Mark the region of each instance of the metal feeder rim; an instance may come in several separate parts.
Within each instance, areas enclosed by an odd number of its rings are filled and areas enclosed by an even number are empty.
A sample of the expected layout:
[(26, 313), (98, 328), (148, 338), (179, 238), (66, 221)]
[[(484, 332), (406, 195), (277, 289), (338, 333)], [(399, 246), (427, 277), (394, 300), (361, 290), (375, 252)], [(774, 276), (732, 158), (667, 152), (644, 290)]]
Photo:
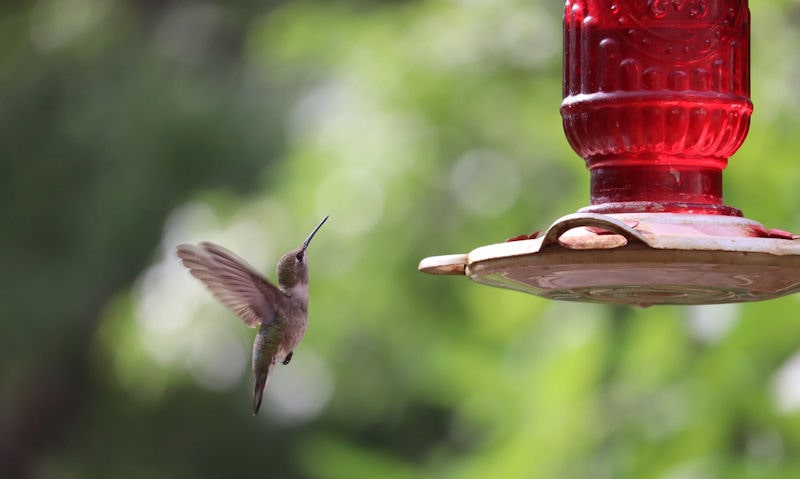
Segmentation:
[[(632, 219), (627, 222), (619, 217), (594, 213), (579, 212), (563, 216), (551, 224), (544, 234), (537, 238), (493, 244), (479, 247), (466, 254), (455, 254), (426, 257), (419, 264), (418, 271), (439, 275), (465, 275), (468, 265), (488, 260), (537, 254), (558, 247), (569, 250), (601, 250), (621, 247), (631, 243), (638, 243), (653, 249), (668, 250), (721, 251), (751, 253), (763, 253), (779, 256), (800, 255), (800, 244), (787, 239), (744, 236), (716, 236), (708, 234), (688, 235), (665, 235), (646, 232), (647, 219), (658, 218), (658, 222), (686, 222), (692, 220), (709, 221), (720, 220), (761, 226), (757, 222), (741, 218), (727, 218), (703, 215), (675, 215), (667, 213), (628, 215)], [(601, 229), (605, 234), (598, 234), (586, 228)]]

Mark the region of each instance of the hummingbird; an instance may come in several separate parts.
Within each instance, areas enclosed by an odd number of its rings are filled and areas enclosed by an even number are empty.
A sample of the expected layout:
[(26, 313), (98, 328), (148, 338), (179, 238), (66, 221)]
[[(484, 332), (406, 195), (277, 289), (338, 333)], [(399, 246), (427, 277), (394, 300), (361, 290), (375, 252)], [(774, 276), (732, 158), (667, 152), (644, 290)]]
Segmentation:
[(325, 216), (300, 246), (283, 255), (277, 265), (277, 287), (244, 260), (226, 248), (210, 242), (202, 242), (197, 245), (183, 244), (177, 246), (177, 255), (193, 276), (201, 280), (214, 297), (238, 316), (247, 326), (258, 329), (253, 346), (252, 363), (254, 387), (253, 416), (258, 413), (262, 400), (263, 393), (274, 365), (280, 360), (283, 365), (288, 365), (292, 358), (294, 350), (304, 335), (308, 324), (308, 282), (307, 249), (314, 236), (329, 217)]

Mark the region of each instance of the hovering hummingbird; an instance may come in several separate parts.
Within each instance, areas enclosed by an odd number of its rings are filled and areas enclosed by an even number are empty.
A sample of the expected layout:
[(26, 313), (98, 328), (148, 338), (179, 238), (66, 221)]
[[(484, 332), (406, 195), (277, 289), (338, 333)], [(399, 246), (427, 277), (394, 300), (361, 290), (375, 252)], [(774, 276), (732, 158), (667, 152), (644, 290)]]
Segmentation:
[(237, 314), (247, 326), (259, 328), (253, 346), (252, 365), (255, 382), (254, 389), (253, 415), (257, 414), (261, 404), (263, 392), (273, 367), (278, 360), (287, 366), (292, 358), (293, 352), (305, 333), (308, 322), (308, 288), (307, 249), (311, 240), (328, 218), (326, 215), (299, 247), (288, 252), (282, 256), (277, 265), (278, 288), (245, 261), (227, 249), (210, 242), (202, 242), (198, 245), (181, 244), (177, 248), (177, 255), (194, 276), (202, 281), (217, 300)]

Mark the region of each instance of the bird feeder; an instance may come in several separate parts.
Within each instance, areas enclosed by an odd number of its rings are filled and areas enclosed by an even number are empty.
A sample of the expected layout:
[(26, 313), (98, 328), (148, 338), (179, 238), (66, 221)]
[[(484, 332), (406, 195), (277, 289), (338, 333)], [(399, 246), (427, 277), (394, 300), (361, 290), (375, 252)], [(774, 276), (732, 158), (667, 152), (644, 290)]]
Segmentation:
[(706, 304), (765, 300), (800, 291), (800, 246), (790, 232), (767, 228), (722, 202), (722, 172), (747, 135), (751, 111), (749, 72), (750, 17), (747, 0), (566, 0), (564, 17), (564, 47), (562, 120), (567, 141), (584, 160), (590, 174), (590, 205), (555, 221), (542, 235), (519, 236), (503, 243), (479, 247), (467, 254), (428, 257), (420, 262), (419, 271), (435, 274), (464, 275), (479, 283), (522, 291), (551, 299), (639, 305), (668, 304)]

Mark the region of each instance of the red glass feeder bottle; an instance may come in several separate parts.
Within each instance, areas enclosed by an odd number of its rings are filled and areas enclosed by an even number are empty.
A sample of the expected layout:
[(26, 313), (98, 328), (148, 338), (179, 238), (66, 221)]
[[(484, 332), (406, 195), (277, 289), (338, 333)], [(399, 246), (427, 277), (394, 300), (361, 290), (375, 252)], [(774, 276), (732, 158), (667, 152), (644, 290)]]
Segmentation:
[(465, 275), (476, 282), (518, 290), (553, 299), (641, 305), (664, 304), (704, 304), (764, 300), (800, 291), (800, 248), (791, 232), (765, 229), (760, 223), (743, 217), (741, 211), (722, 203), (722, 173), (730, 156), (742, 145), (748, 131), (751, 112), (749, 72), (750, 17), (747, 0), (567, 0), (564, 14), (563, 125), (567, 141), (584, 160), (590, 173), (590, 205), (553, 223), (543, 235), (516, 237), (513, 241), (480, 247), (469, 253), (426, 258), (418, 265), (421, 271), (434, 274)]

